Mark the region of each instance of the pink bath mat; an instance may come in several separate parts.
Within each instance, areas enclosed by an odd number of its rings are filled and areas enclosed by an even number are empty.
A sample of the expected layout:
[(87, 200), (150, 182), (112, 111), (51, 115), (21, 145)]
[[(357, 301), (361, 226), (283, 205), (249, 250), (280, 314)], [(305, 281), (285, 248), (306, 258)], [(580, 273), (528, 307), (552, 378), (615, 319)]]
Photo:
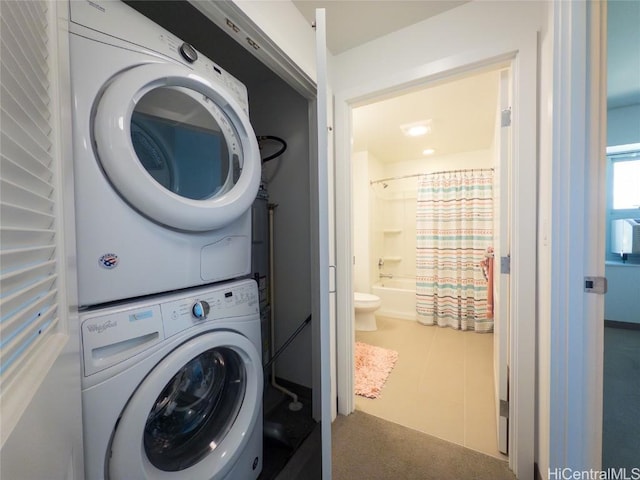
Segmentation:
[(355, 394), (371, 398), (378, 398), (380, 392), (397, 360), (398, 356), (398, 352), (380, 347), (370, 345), (360, 342), (356, 342), (355, 347)]

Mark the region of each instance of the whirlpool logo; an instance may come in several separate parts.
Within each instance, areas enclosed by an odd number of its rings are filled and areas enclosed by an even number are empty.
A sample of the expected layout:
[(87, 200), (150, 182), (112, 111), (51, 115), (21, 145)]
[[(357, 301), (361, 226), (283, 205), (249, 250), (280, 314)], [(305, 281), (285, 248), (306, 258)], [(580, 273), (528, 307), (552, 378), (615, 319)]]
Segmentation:
[(111, 328), (117, 327), (118, 322), (113, 320), (109, 320), (101, 324), (88, 324), (87, 327), (86, 327), (88, 331), (92, 333), (96, 333), (100, 334), (107, 330)]
[(115, 268), (118, 264), (119, 260), (117, 255), (113, 253), (106, 253), (100, 257), (98, 261), (99, 261), (100, 266), (107, 269), (111, 269)]

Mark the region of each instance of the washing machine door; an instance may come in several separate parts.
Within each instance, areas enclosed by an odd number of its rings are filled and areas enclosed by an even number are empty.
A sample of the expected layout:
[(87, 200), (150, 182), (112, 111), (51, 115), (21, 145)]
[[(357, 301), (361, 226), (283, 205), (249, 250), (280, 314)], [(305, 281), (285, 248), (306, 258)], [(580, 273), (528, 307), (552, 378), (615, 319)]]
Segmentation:
[(141, 65), (122, 72), (108, 84), (96, 105), (92, 129), (97, 157), (111, 184), (133, 208), (159, 224), (185, 231), (208, 231), (226, 226), (249, 209), (257, 193), (261, 174), (261, 160), (256, 138), (248, 117), (229, 90), (181, 65), (159, 63)]
[(221, 479), (236, 462), (257, 422), (263, 421), (259, 416), (262, 397), (262, 371), (259, 355), (252, 343), (242, 335), (227, 331), (208, 333), (192, 339), (179, 347), (159, 362), (139, 386), (124, 409), (113, 436), (110, 459), (107, 469), (109, 479)]

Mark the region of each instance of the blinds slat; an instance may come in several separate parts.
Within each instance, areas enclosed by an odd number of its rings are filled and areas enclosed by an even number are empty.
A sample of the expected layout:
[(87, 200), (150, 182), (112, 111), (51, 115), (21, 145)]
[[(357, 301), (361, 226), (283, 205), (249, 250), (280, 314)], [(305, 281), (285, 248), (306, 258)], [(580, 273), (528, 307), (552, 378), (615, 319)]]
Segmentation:
[(11, 72), (4, 71), (0, 81), (2, 85), (0, 93), (4, 109), (13, 113), (17, 121), (22, 125), (34, 124), (43, 135), (47, 137), (51, 131), (50, 120), (50, 113), (47, 105), (41, 103), (36, 105), (33, 100), (16, 80)]
[(9, 227), (13, 227), (39, 229), (44, 229), (52, 227), (56, 216), (53, 215), (10, 204), (0, 203), (0, 214), (3, 218), (3, 224)]
[(24, 324), (25, 328), (16, 335), (10, 338), (5, 343), (4, 336), (1, 349), (2, 355), (0, 365), (0, 372), (3, 382), (7, 380), (3, 374), (15, 363), (25, 356), (26, 350), (36, 341), (38, 337), (44, 337), (49, 333), (57, 313), (57, 306), (53, 304), (50, 308), (43, 312), (29, 323)]
[(4, 346), (12, 341), (11, 338), (17, 336), (24, 329), (24, 325), (31, 323), (36, 319), (41, 316), (43, 312), (50, 309), (56, 300), (57, 292), (55, 289), (43, 293), (39, 296), (32, 299), (28, 306), (19, 310), (11, 315), (3, 316), (0, 326), (0, 345)]
[[(55, 277), (56, 262), (53, 260), (43, 263), (30, 266), (9, 272), (0, 276), (0, 287), (2, 290), (2, 298), (14, 295), (21, 290), (27, 290), (38, 283), (49, 279)], [(3, 317), (6, 312), (2, 312)]]
[(22, 268), (53, 260), (56, 249), (55, 245), (47, 245), (45, 246), (28, 248), (10, 249), (12, 250), (3, 249), (0, 253), (0, 275)]
[[(20, 358), (27, 360), (37, 353), (41, 347), (42, 343), (46, 341), (55, 331), (59, 321), (57, 315), (57, 310), (53, 310), (51, 316), (45, 317), (49, 322), (41, 326), (39, 334), (33, 338), (31, 342), (24, 345)], [(0, 391), (17, 378), (26, 364), (22, 362), (16, 361), (16, 359), (10, 359), (7, 355), (7, 360), (6, 365), (0, 376)]]
[[(50, 139), (32, 128), (29, 128), (30, 125), (22, 126), (9, 112), (5, 110), (5, 105), (3, 104), (0, 110), (0, 122), (2, 122), (3, 133), (7, 136), (11, 138), (45, 165), (49, 165), (51, 143)], [(4, 99), (0, 98), (1, 103)]]
[(32, 73), (43, 86), (48, 90), (49, 81), (47, 77), (48, 69), (43, 69), (43, 64), (38, 64), (37, 60), (43, 58), (30, 48), (27, 41), (21, 33), (21, 30), (15, 25), (9, 24), (3, 17), (1, 25), (3, 32), (2, 38), (7, 47), (16, 53), (17, 57), (22, 59), (24, 64), (28, 64)]
[[(25, 40), (29, 47), (38, 58), (46, 58), (48, 54), (47, 49), (47, 38), (42, 36), (41, 31), (46, 32), (46, 24), (42, 25), (41, 18), (36, 18), (32, 13), (29, 8), (19, 8), (13, 5), (12, 2), (8, 2), (9, 6), (9, 11), (13, 21), (19, 30), (20, 34)], [(40, 29), (28, 28), (33, 27), (35, 22), (40, 22)]]
[(24, 188), (31, 189), (43, 196), (49, 197), (54, 189), (51, 183), (52, 177), (52, 173), (49, 168), (39, 162), (9, 138), (0, 134), (0, 171), (3, 177)]
[(54, 205), (53, 201), (34, 192), (12, 183), (4, 179), (0, 179), (0, 203), (15, 203), (40, 212), (52, 212)]
[[(36, 300), (49, 296), (50, 292), (55, 292), (54, 285), (55, 287), (56, 276), (50, 276), (24, 289), (15, 292), (7, 297), (0, 300), (0, 305), (2, 308), (2, 313), (3, 323), (7, 321), (7, 325), (14, 321), (19, 321), (22, 315), (27, 311), (25, 306), (34, 305)], [(2, 323), (0, 323), (0, 329), (10, 327), (2, 327)], [(14, 318), (17, 320), (10, 320)]]
[(21, 85), (23, 85), (28, 94), (40, 100), (38, 101), (48, 105), (49, 97), (46, 87), (39, 83), (34, 77), (29, 74), (27, 66), (21, 64), (7, 45), (2, 44), (0, 48), (0, 57), (2, 61), (0, 65), (2, 69), (2, 76), (4, 76), (6, 71), (7, 70), (11, 71)]
[(3, 225), (0, 229), (0, 242), (3, 248), (10, 249), (24, 247), (22, 248), (38, 247), (51, 244), (54, 240), (55, 236), (55, 230), (49, 229), (31, 229), (9, 228)]
[(33, 24), (36, 28), (31, 29), (46, 42), (48, 38), (47, 29), (47, 18), (48, 6), (47, 2), (36, 0), (32, 0), (24, 7), (32, 21)]

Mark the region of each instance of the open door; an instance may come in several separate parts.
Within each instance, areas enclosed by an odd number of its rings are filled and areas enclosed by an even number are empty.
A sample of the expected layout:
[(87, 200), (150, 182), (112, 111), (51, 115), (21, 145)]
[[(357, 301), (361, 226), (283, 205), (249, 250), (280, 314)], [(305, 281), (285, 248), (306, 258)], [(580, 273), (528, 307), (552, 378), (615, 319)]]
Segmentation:
[(506, 69), (500, 72), (499, 87), (499, 114), (500, 128), (498, 134), (498, 162), (495, 181), (497, 185), (496, 194), (496, 240), (494, 258), (496, 272), (494, 288), (496, 292), (495, 300), (497, 305), (494, 314), (494, 379), (495, 387), (498, 451), (508, 455), (509, 385), (509, 376), (510, 274), (510, 241), (509, 230), (510, 209), (509, 200), (510, 196), (511, 146), (511, 115), (510, 70)]
[(325, 10), (317, 8), (315, 25), (316, 33), (317, 93), (318, 157), (317, 161), (318, 197), (318, 221), (320, 296), (320, 316), (318, 320), (320, 327), (321, 392), (322, 475), (323, 479), (329, 480), (331, 476), (331, 433), (332, 411), (332, 398), (335, 398), (335, 385), (332, 385), (331, 374), (333, 359), (331, 353), (331, 343), (332, 322), (330, 294), (331, 288), (330, 279), (334, 274), (335, 269), (330, 268), (330, 244), (329, 225), (330, 221), (329, 168), (330, 137), (329, 132), (329, 120), (330, 116), (329, 103), (330, 98), (328, 85)]

